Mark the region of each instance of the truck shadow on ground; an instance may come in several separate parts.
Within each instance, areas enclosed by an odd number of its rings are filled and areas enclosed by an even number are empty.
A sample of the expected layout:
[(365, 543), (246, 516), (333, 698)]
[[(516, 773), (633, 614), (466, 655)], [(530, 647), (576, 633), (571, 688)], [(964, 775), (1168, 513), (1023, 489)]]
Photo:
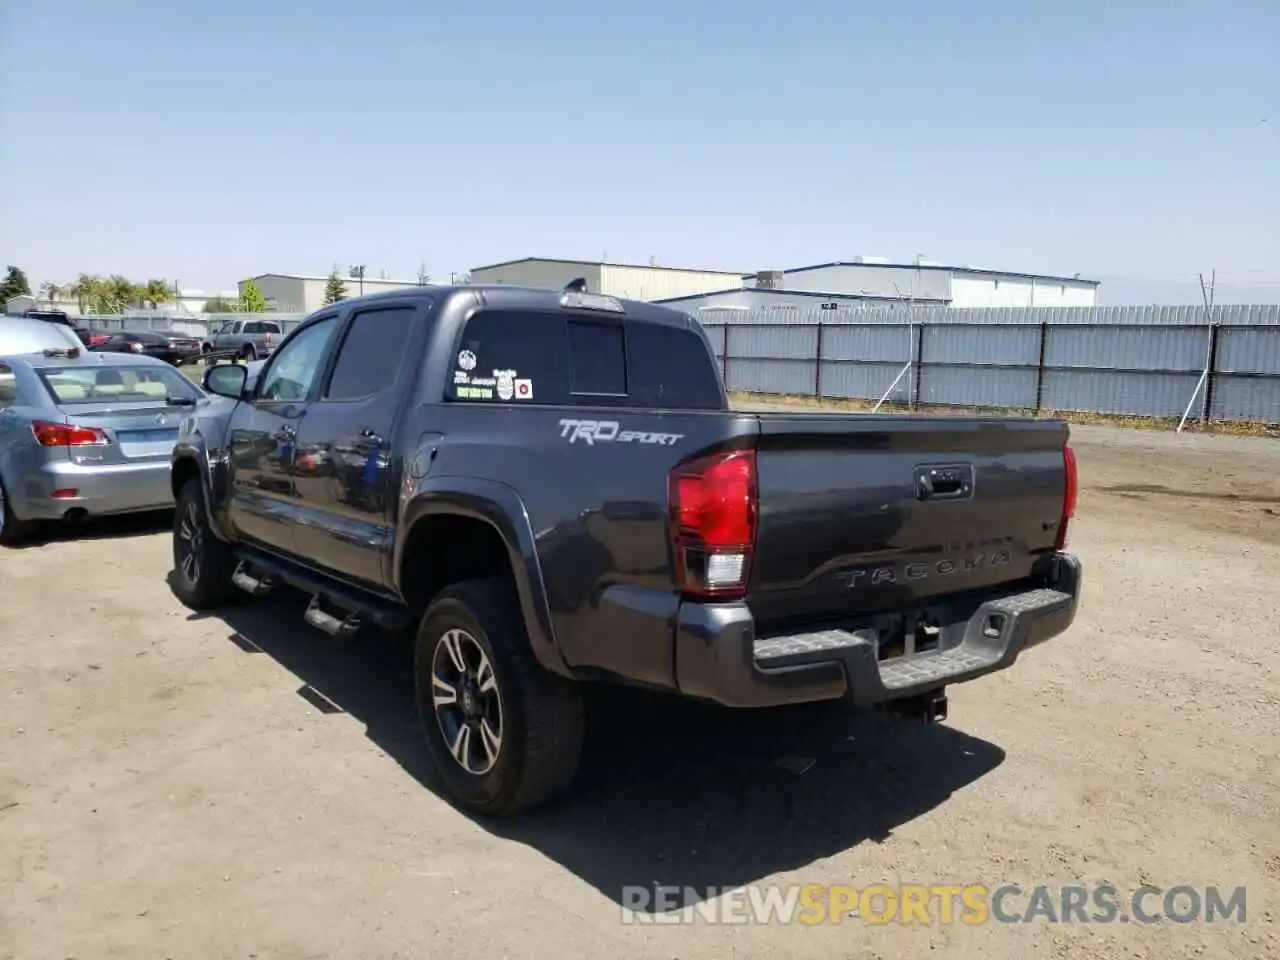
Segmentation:
[[(488, 832), (535, 848), (623, 906), (650, 913), (698, 902), (712, 890), (741, 886), (888, 837), (896, 827), (926, 813), (998, 766), (1005, 756), (998, 747), (944, 725), (930, 726), (832, 705), (743, 713), (629, 690), (594, 687), (588, 701), (588, 737), (581, 771), (569, 797), (508, 822), (475, 821)], [(445, 797), (421, 739), (412, 699), (411, 646), (408, 638), (374, 634), (365, 641), (338, 643), (301, 622), (305, 599), (289, 590), (253, 604), (221, 610), (215, 616), (234, 630), (229, 640), (248, 654), (269, 656), (303, 682), (298, 693), (324, 713), (347, 713), (365, 724), (369, 738), (427, 788)]]

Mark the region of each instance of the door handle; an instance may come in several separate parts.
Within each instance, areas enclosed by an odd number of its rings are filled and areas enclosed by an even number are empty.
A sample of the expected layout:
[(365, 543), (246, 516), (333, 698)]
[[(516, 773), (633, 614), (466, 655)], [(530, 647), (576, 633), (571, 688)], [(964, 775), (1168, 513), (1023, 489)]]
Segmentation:
[(383, 444), (383, 439), (377, 432), (370, 428), (365, 428), (360, 431), (360, 436), (365, 439), (370, 440), (379, 445)]

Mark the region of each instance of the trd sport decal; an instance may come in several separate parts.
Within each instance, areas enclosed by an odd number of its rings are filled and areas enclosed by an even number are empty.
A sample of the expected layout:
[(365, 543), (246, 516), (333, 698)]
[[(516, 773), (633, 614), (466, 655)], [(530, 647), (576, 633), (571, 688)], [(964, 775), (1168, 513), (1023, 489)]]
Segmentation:
[(581, 441), (591, 446), (598, 442), (640, 443), (644, 444), (673, 445), (682, 438), (683, 434), (676, 434), (629, 430), (622, 430), (619, 423), (615, 421), (560, 419), (561, 437), (572, 443)]

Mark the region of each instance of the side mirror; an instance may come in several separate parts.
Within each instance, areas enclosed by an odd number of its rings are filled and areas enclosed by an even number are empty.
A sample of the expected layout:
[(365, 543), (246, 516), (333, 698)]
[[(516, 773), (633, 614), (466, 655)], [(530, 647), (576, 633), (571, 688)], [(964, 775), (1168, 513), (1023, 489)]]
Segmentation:
[(248, 372), (242, 364), (221, 364), (208, 368), (203, 376), (203, 386), (208, 392), (235, 400), (240, 400), (245, 390)]

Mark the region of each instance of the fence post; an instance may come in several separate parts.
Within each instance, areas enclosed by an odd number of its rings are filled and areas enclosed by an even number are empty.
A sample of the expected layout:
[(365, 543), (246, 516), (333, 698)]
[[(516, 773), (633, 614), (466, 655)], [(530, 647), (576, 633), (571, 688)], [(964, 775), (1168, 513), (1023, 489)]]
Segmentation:
[(730, 390), (729, 383), (730, 355), (730, 333), (733, 327), (732, 323), (725, 323), (724, 328), (723, 369), (722, 370), (726, 391)]
[(915, 343), (908, 345), (914, 350), (914, 373), (910, 409), (915, 410), (918, 404), (921, 388), (923, 349), (926, 322), (922, 319), (916, 328)]
[(1040, 325), (1039, 348), (1037, 371), (1035, 409), (1037, 413), (1041, 411), (1043, 402), (1043, 396), (1046, 350), (1049, 323), (1041, 321)]
[(1215, 379), (1215, 375), (1217, 371), (1220, 324), (1210, 322), (1209, 343), (1205, 389), (1204, 403), (1201, 420), (1206, 425), (1211, 417)]
[(815, 356), (814, 395), (816, 399), (822, 399), (821, 384), (821, 375), (823, 351), (824, 333), (825, 326), (820, 315), (817, 324), (817, 338)]

